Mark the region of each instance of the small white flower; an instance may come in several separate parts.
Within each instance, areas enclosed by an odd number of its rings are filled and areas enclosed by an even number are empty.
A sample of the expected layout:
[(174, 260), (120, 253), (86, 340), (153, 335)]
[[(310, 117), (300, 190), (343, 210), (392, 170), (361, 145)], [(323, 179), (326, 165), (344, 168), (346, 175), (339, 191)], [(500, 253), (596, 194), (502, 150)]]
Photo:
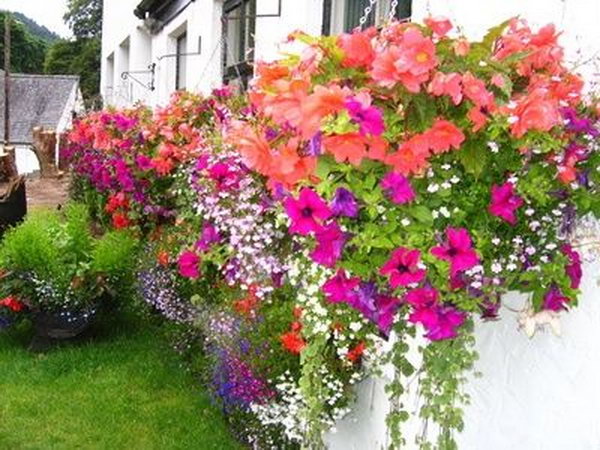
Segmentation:
[(528, 208), (525, 210), (525, 214), (528, 216), (532, 216), (535, 212), (536, 211), (532, 208)]
[(431, 193), (435, 193), (438, 192), (440, 186), (438, 184), (434, 183), (432, 184), (430, 184), (427, 189), (427, 192)]
[(495, 237), (491, 240), (492, 244), (496, 246), (500, 245), (501, 241), (499, 238)]
[(460, 178), (455, 175), (456, 176), (453, 176), (450, 180), (450, 181), (452, 184), (456, 184), (460, 182)]
[(407, 225), (408, 227), (411, 223), (411, 222), (408, 218), (405, 218), (401, 220), (401, 224), (406, 227)]
[(491, 271), (495, 274), (497, 274), (501, 272), (502, 270), (502, 266), (500, 263), (496, 262), (494, 262), (491, 266)]
[(450, 211), (444, 206), (443, 206), (439, 209), (439, 213), (445, 217), (445, 218), (449, 218), (450, 216)]

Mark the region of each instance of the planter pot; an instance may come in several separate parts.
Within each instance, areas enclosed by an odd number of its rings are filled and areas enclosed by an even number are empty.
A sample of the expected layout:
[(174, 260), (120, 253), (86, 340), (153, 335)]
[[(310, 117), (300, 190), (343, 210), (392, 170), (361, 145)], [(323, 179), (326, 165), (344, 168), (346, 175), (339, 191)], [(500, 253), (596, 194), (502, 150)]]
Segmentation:
[(27, 202), (26, 195), (25, 180), (22, 176), (11, 181), (5, 193), (0, 198), (0, 233), (8, 228), (16, 225), (22, 221), (26, 214), (27, 210)]
[(94, 321), (97, 313), (97, 307), (94, 306), (84, 310), (78, 311), (71, 311), (65, 310), (58, 312), (53, 312), (39, 311), (32, 313), (31, 318), (35, 331), (35, 335), (29, 348), (33, 351), (44, 351), (48, 349), (58, 342), (76, 338), (86, 331)]

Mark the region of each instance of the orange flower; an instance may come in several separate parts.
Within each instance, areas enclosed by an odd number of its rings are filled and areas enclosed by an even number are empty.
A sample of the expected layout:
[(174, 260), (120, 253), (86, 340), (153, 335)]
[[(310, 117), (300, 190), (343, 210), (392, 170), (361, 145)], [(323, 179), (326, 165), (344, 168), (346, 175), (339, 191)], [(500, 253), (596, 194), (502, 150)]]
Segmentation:
[(429, 165), (427, 158), (428, 158), (429, 154), (427, 147), (423, 148), (423, 136), (418, 135), (401, 145), (396, 152), (387, 156), (386, 163), (392, 166), (396, 172), (406, 176), (413, 174), (421, 174)]
[(449, 151), (452, 148), (459, 149), (461, 144), (465, 140), (465, 136), (459, 128), (451, 122), (446, 120), (437, 119), (433, 126), (425, 133), (428, 139), (430, 148), (433, 153), (437, 154)]
[(272, 85), (276, 81), (288, 77), (290, 73), (289, 68), (280, 64), (277, 62), (268, 63), (260, 61), (255, 64), (255, 73), (256, 75), (253, 81), (253, 86), (262, 89), (267, 88)]
[(259, 301), (258, 297), (255, 294), (255, 289), (251, 288), (248, 292), (248, 294), (243, 298), (234, 302), (234, 307), (235, 311), (244, 316), (248, 318), (254, 318), (256, 314), (256, 309), (258, 305)]
[(357, 133), (347, 133), (345, 134), (328, 136), (323, 139), (323, 146), (325, 150), (333, 155), (338, 163), (348, 161), (355, 166), (359, 166), (362, 160), (367, 154), (367, 149), (364, 137)]
[(155, 157), (151, 160), (151, 164), (158, 174), (165, 176), (169, 174), (173, 168), (173, 164), (171, 160), (160, 157)]
[(158, 252), (157, 257), (157, 262), (162, 266), (168, 266), (169, 264), (169, 253), (164, 250), (162, 250)]
[(300, 354), (302, 350), (306, 347), (306, 343), (299, 333), (291, 331), (281, 335), (280, 339), (283, 345), (284, 349), (294, 354)]
[(281, 125), (289, 125), (299, 128), (304, 119), (303, 115), (302, 106), (304, 99), (308, 96), (309, 82), (303, 79), (294, 79), (289, 81), (281, 79), (274, 82), (269, 88), (274, 92), (270, 92), (262, 98), (262, 104), (256, 105), (268, 116)]
[(319, 85), (315, 87), (314, 92), (304, 99), (301, 109), (302, 113), (301, 128), (304, 139), (310, 139), (320, 130), (322, 119), (331, 114), (339, 112), (345, 108), (345, 100), (350, 94), (349, 88), (344, 88), (334, 84), (327, 87)]

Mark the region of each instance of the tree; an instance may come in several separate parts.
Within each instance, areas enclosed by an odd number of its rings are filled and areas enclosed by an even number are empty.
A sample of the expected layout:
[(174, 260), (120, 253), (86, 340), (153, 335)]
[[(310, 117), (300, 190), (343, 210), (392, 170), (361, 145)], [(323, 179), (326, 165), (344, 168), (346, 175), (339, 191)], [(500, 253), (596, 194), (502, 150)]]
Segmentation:
[[(11, 23), (11, 71), (23, 73), (41, 73), (43, 70), (45, 56), (48, 46), (46, 42), (32, 35), (22, 23), (12, 20)], [(4, 24), (6, 16), (6, 12), (0, 12), (0, 68), (4, 68)]]
[(102, 29), (102, 14), (103, 0), (68, 0), (67, 8), (67, 12), (63, 17), (66, 23), (68, 24), (76, 38), (95, 38), (100, 37)]
[(80, 76), (80, 86), (85, 100), (89, 103), (92, 99), (98, 95), (100, 80), (100, 40), (97, 38), (86, 38), (72, 41), (64, 40), (58, 41), (51, 46), (47, 54), (44, 66), (44, 72), (48, 74), (74, 74)]

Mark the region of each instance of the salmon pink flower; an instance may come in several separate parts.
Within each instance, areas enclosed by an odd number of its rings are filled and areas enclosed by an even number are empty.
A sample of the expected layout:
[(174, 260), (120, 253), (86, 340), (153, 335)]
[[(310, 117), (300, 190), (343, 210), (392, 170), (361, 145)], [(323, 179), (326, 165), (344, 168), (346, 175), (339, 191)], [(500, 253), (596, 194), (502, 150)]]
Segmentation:
[(487, 116), (484, 114), (479, 106), (474, 106), (468, 111), (467, 116), (473, 124), (472, 131), (475, 132), (479, 131), (480, 129), (484, 127), (487, 121)]
[(180, 275), (187, 278), (195, 279), (200, 276), (199, 265), (200, 259), (196, 253), (191, 251), (186, 251), (179, 255), (178, 262), (178, 266)]
[(453, 28), (453, 26), (450, 20), (444, 17), (429, 17), (424, 19), (424, 23), (433, 31), (433, 33), (439, 37), (445, 37), (449, 31)]
[(344, 53), (344, 58), (341, 64), (345, 67), (369, 67), (375, 58), (375, 52), (372, 45), (373, 33), (370, 29), (362, 32), (344, 33), (338, 37), (338, 44)]
[(463, 91), (465, 96), (477, 106), (482, 107), (488, 107), (492, 105), (494, 101), (494, 97), (492, 93), (488, 91), (483, 81), (477, 78), (469, 72), (467, 72), (462, 76)]
[(326, 267), (333, 267), (340, 258), (348, 236), (342, 231), (337, 223), (333, 222), (316, 233), (317, 246), (310, 254), (312, 260)]
[(425, 278), (426, 272), (420, 265), (420, 251), (415, 249), (412, 250), (404, 247), (401, 247), (394, 250), (391, 255), (389, 260), (380, 268), (379, 274), (390, 277), (390, 286), (395, 289), (399, 286), (404, 287), (421, 282)]
[(428, 92), (436, 96), (446, 95), (450, 96), (455, 106), (461, 103), (463, 99), (462, 84), (462, 79), (461, 75), (455, 72), (449, 73), (437, 72), (434, 76), (428, 87)]
[(459, 38), (454, 42), (453, 47), (454, 53), (458, 56), (464, 57), (465, 56), (469, 53), (470, 49), (470, 45), (469, 41), (463, 38)]
[(395, 171), (403, 175), (416, 174), (421, 174), (429, 166), (428, 157), (430, 156), (429, 151), (429, 143), (428, 136), (424, 134), (417, 134), (401, 145), (395, 153), (389, 154), (385, 157), (385, 162), (393, 167)]
[(449, 151), (452, 148), (459, 149), (462, 143), (465, 139), (464, 133), (455, 125), (451, 122), (443, 119), (438, 119), (426, 133), (430, 148), (433, 153), (437, 154)]
[(349, 279), (344, 269), (339, 269), (337, 273), (322, 286), (322, 290), (325, 294), (328, 301), (332, 303), (348, 302), (355, 295), (354, 291), (360, 283), (360, 278), (354, 277)]
[(500, 186), (496, 185), (492, 186), (491, 203), (488, 210), (491, 214), (504, 220), (513, 226), (516, 224), (517, 220), (515, 213), (524, 203), (523, 199), (515, 193), (514, 184), (507, 182)]
[(480, 260), (476, 252), (472, 247), (472, 242), (469, 234), (467, 230), (463, 228), (458, 229), (449, 227), (446, 231), (447, 242), (442, 245), (435, 247), (430, 252), (439, 259), (450, 262), (450, 271), (451, 277), (455, 277), (459, 273), (469, 269), (478, 264)]
[(383, 133), (384, 129), (383, 115), (380, 109), (373, 106), (364, 106), (363, 103), (353, 98), (347, 99), (345, 104), (350, 116), (352, 120), (359, 124), (360, 130), (360, 134), (364, 136), (365, 135), (370, 134), (375, 136), (379, 136)]
[(573, 249), (571, 245), (565, 243), (561, 248), (562, 253), (568, 258), (569, 262), (565, 269), (567, 274), (571, 281), (571, 289), (578, 289), (580, 286), (583, 273), (582, 272), (582, 266), (581, 257), (579, 253)]
[(570, 301), (568, 297), (564, 296), (560, 290), (557, 286), (552, 286), (549, 290), (544, 297), (543, 304), (543, 308), (548, 310), (557, 311), (563, 310)]
[(399, 73), (403, 73), (407, 72), (415, 76), (420, 76), (424, 74), (428, 74), (438, 63), (435, 51), (435, 46), (431, 39), (424, 36), (418, 28), (409, 28), (404, 32), (400, 46), (400, 56), (393, 65)]
[(390, 198), (393, 203), (400, 204), (408, 203), (414, 200), (416, 196), (414, 191), (408, 179), (403, 175), (393, 172), (389, 172), (381, 181), (381, 187)]
[(517, 119), (511, 126), (511, 133), (518, 138), (522, 137), (528, 130), (535, 130), (543, 132), (550, 131), (553, 127), (561, 122), (560, 113), (556, 101), (549, 98), (548, 93), (545, 89), (537, 89), (517, 102), (517, 106), (513, 113)]
[(333, 215), (338, 216), (343, 216), (352, 218), (356, 218), (358, 216), (359, 206), (357, 201), (355, 197), (351, 191), (342, 187), (337, 188), (333, 199), (330, 206), (332, 211)]
[(316, 192), (309, 188), (304, 187), (300, 192), (299, 198), (297, 200), (291, 197), (287, 198), (284, 203), (285, 209), (292, 222), (289, 232), (307, 235), (312, 232), (316, 232), (321, 231), (323, 227), (320, 222), (326, 220), (333, 214), (327, 205)]
[(326, 136), (323, 142), (323, 145), (326, 151), (334, 156), (335, 160), (340, 163), (347, 161), (356, 166), (359, 166), (362, 161), (367, 155), (367, 143), (365, 137), (357, 133), (347, 133), (339, 135)]

